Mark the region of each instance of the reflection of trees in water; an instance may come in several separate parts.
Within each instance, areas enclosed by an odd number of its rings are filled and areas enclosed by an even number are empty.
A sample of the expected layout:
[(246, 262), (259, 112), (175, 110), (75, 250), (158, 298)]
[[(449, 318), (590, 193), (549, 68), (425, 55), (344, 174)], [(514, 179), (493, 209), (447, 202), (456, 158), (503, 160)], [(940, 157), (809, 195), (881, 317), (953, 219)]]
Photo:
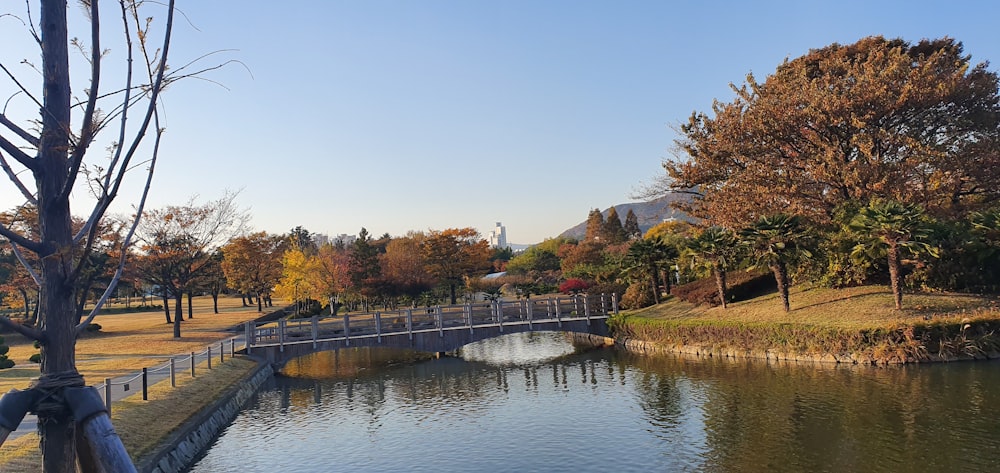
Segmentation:
[(1000, 405), (1000, 374), (995, 363), (959, 364), (878, 368), (874, 367), (754, 362), (737, 360), (673, 357), (625, 357), (621, 362), (639, 368), (636, 386), (642, 405), (656, 429), (669, 429), (688, 408), (683, 385), (687, 381), (704, 400), (700, 400), (706, 445), (703, 468), (712, 471), (954, 471), (958, 469), (990, 470), (1000, 461), (1000, 424), (994, 420)]

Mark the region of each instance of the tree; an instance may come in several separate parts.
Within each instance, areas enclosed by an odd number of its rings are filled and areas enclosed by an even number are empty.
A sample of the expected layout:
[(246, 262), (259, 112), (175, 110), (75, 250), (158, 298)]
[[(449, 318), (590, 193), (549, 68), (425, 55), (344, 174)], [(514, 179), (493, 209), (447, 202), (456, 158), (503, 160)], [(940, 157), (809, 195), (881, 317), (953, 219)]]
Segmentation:
[[(166, 288), (175, 299), (175, 311), (173, 336), (180, 339), (183, 309), (182, 304), (183, 295), (191, 293), (204, 273), (211, 267), (212, 257), (218, 249), (233, 237), (244, 232), (249, 214), (236, 206), (235, 199), (239, 193), (227, 192), (218, 199), (200, 205), (194, 204), (195, 198), (191, 198), (186, 205), (167, 207), (146, 212), (139, 231), (146, 257), (145, 269), (152, 282)], [(188, 318), (193, 317), (189, 304)]]
[(938, 250), (926, 242), (930, 236), (931, 228), (922, 208), (915, 204), (905, 204), (890, 200), (876, 199), (861, 209), (849, 224), (849, 229), (861, 237), (862, 241), (853, 248), (852, 257), (862, 259), (887, 258), (890, 280), (896, 309), (902, 309), (903, 257), (907, 255), (917, 256), (926, 255), (937, 257)]
[[(175, 80), (191, 75), (190, 69), (176, 68), (169, 75), (167, 65), (175, 1), (166, 0), (166, 22), (159, 32), (149, 16), (140, 9), (148, 3), (122, 1), (112, 17), (121, 20), (122, 30), (111, 36), (102, 35), (100, 1), (82, 1), (88, 31), (71, 35), (66, 0), (42, 0), (26, 3), (22, 23), (39, 48), (40, 64), (25, 59), (22, 70), (0, 59), (9, 85), (15, 90), (0, 116), (0, 166), (28, 204), (37, 206), (39, 235), (35, 239), (0, 224), (0, 233), (17, 249), (38, 255), (41, 292), (38, 328), (29, 328), (0, 317), (0, 322), (33, 340), (41, 341), (41, 377), (29, 393), (40, 393), (45, 399), (66, 400), (68, 391), (85, 385), (75, 366), (76, 340), (113, 292), (124, 266), (131, 235), (124, 237), (117, 272), (88, 316), (82, 322), (74, 296), (88, 257), (93, 250), (99, 225), (130, 171), (138, 167), (137, 157), (148, 152), (146, 183), (137, 204), (140, 216), (156, 162), (163, 129), (157, 105), (162, 89)], [(42, 469), (47, 472), (75, 472), (78, 448), (72, 412), (63, 403), (37, 410), (43, 460)], [(78, 445), (91, 451), (79, 456), (85, 470), (131, 468), (131, 463), (104, 412), (91, 418), (79, 420), (81, 425), (103, 424), (105, 435)], [(84, 160), (90, 147), (104, 130), (113, 136), (108, 160), (92, 163)], [(90, 71), (78, 76), (70, 75), (70, 44), (83, 54)], [(78, 231), (73, 228), (71, 201), (85, 209), (86, 221)], [(120, 70), (124, 79), (116, 84), (102, 70)], [(10, 117), (6, 113), (20, 109), (32, 111), (28, 117)], [(108, 38), (122, 38), (121, 48), (112, 53)], [(140, 147), (148, 132), (153, 134), (151, 148)], [(90, 390), (75, 392), (76, 398), (98, 396)], [(158, 46), (150, 43), (162, 30), (162, 41)], [(115, 59), (121, 59), (120, 68), (106, 67)], [(34, 181), (31, 187), (21, 177), (30, 176)], [(38, 26), (30, 22), (37, 12)], [(71, 92), (83, 92), (78, 101)], [(89, 178), (84, 182), (76, 181), (81, 175)]]
[(477, 230), (470, 228), (430, 231), (424, 242), (423, 251), (429, 273), (449, 288), (450, 304), (457, 304), (456, 287), (463, 282), (463, 276), (480, 276), (485, 274), (491, 266), (489, 258), (491, 254), (487, 241), (481, 238)]
[(282, 275), (278, 283), (275, 287), (275, 293), (280, 297), (291, 299), (296, 307), (296, 315), (303, 309), (303, 301), (321, 296), (311, 282), (310, 275), (317, 270), (317, 260), (308, 256), (300, 249), (296, 247), (291, 247), (285, 251), (282, 257)]
[(554, 238), (552, 239), (547, 239), (541, 243), (532, 246), (523, 252), (513, 257), (508, 263), (506, 267), (507, 271), (512, 274), (527, 274), (531, 272), (545, 272), (558, 271), (560, 268), (560, 260), (557, 253), (560, 247), (565, 244), (571, 241), (565, 238)]
[(833, 44), (784, 63), (761, 84), (751, 73), (742, 87), (733, 87), (737, 97), (731, 103), (715, 102), (710, 114), (696, 112), (681, 129), (684, 136), (678, 143), (684, 155), (664, 163), (666, 175), (649, 190), (651, 195), (673, 192), (693, 193), (696, 199), (685, 209), (718, 225), (740, 228), (767, 214), (786, 213), (799, 215), (823, 225), (831, 222), (836, 209), (848, 201), (865, 202), (880, 198), (924, 205), (934, 216), (958, 216), (1000, 200), (1000, 105), (997, 74), (988, 70), (986, 63), (972, 65), (960, 42), (947, 38), (909, 43), (902, 40), (870, 37), (849, 45)]
[[(640, 273), (648, 278), (654, 304), (660, 303), (661, 270), (665, 266), (669, 267), (679, 254), (676, 248), (666, 245), (658, 239), (643, 239), (635, 242), (629, 247), (626, 257), (627, 265), (626, 272)], [(668, 275), (666, 292), (670, 292)]]
[(620, 243), (626, 240), (626, 234), (619, 216), (615, 207), (612, 206), (609, 210), (603, 226), (602, 234), (605, 241), (610, 244), (615, 244)]
[(634, 240), (642, 237), (642, 233), (638, 223), (638, 219), (632, 208), (630, 208), (627, 213), (623, 229), (627, 238)]
[(379, 250), (366, 229), (362, 228), (359, 233), (358, 238), (352, 243), (349, 255), (350, 264), (349, 269), (351, 287), (356, 294), (361, 296), (366, 309), (370, 298), (375, 295), (373, 290), (374, 284), (381, 275), (381, 267), (379, 263)]
[(263, 297), (273, 289), (280, 279), (282, 274), (281, 257), (284, 251), (285, 239), (276, 235), (270, 235), (265, 232), (259, 232), (235, 238), (221, 248), (223, 254), (222, 269), (228, 283), (232, 287), (246, 294), (253, 294), (257, 296), (258, 311), (263, 312)]
[(320, 247), (316, 256), (317, 262), (315, 269), (309, 276), (310, 282), (316, 289), (319, 294), (328, 300), (330, 307), (330, 315), (335, 315), (339, 301), (339, 295), (344, 292), (349, 280), (349, 259), (346, 250), (328, 244)]
[(731, 232), (721, 227), (709, 227), (696, 237), (688, 241), (686, 251), (691, 258), (694, 264), (707, 268), (715, 279), (718, 292), (723, 309), (727, 308), (727, 297), (726, 274), (729, 263), (734, 253), (736, 241)]
[(739, 235), (740, 243), (747, 249), (747, 253), (751, 259), (751, 267), (768, 267), (774, 275), (785, 313), (790, 311), (788, 266), (800, 258), (809, 258), (813, 255), (806, 245), (810, 237), (799, 216), (790, 216), (785, 213), (760, 218), (750, 226), (742, 230)]
[(423, 250), (423, 245), (427, 236), (421, 233), (412, 232), (403, 237), (393, 239), (386, 244), (385, 252), (379, 256), (381, 267), (381, 273), (388, 286), (394, 293), (414, 300), (421, 294), (434, 288), (432, 275), (428, 272), (426, 259)]
[(290, 244), (308, 256), (312, 256), (316, 255), (318, 251), (318, 247), (314, 239), (314, 235), (302, 226), (297, 226), (291, 230), (288, 236)]
[(600, 210), (595, 208), (590, 211), (586, 223), (585, 240), (589, 241), (594, 240), (599, 240), (603, 237), (605, 223), (603, 215)]

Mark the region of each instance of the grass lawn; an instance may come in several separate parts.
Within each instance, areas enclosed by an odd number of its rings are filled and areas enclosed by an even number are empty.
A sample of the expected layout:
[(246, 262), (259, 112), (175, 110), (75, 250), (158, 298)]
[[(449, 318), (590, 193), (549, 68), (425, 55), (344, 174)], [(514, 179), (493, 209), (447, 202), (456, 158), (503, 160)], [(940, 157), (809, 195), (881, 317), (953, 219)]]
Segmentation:
[(1000, 298), (942, 292), (928, 293), (904, 294), (902, 310), (896, 310), (890, 288), (883, 286), (867, 286), (838, 289), (801, 286), (792, 286), (790, 293), (791, 312), (783, 312), (779, 295), (775, 293), (748, 300), (729, 304), (727, 308), (694, 305), (674, 298), (655, 306), (626, 312), (632, 316), (650, 319), (681, 321), (725, 321), (749, 323), (807, 324), (817, 326), (853, 329), (880, 327), (938, 319), (990, 314), (1000, 317)]
[[(193, 299), (194, 319), (183, 319), (180, 339), (173, 339), (173, 324), (167, 324), (163, 309), (140, 312), (99, 315), (94, 321), (102, 326), (101, 332), (85, 334), (77, 343), (76, 365), (88, 385), (101, 384), (104, 379), (135, 373), (145, 367), (152, 367), (166, 362), (171, 355), (202, 351), (207, 346), (232, 336), (230, 328), (263, 315), (255, 307), (243, 307), (240, 297), (219, 297), (219, 314), (214, 314), (210, 295)], [(27, 359), (38, 351), (30, 341), (18, 334), (3, 334), (10, 348), (8, 355), (16, 364), (14, 368), (0, 371), (0, 392), (5, 392), (12, 388), (26, 389), (32, 378), (39, 376), (39, 366)], [(266, 313), (275, 309), (264, 309)]]

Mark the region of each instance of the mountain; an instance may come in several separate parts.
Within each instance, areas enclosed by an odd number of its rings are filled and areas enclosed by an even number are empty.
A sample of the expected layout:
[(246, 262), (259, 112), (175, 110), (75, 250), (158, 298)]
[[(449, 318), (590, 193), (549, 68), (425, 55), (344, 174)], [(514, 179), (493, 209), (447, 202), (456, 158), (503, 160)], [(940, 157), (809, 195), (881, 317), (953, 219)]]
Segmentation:
[[(614, 206), (624, 226), (627, 213), (631, 209), (636, 215), (640, 229), (644, 233), (650, 228), (669, 218), (673, 218), (692, 222), (692, 217), (670, 207), (671, 202), (687, 198), (683, 195), (677, 194), (671, 194), (652, 201), (619, 204)], [(582, 240), (586, 235), (586, 217), (581, 223), (564, 231), (558, 236)], [(602, 211), (602, 215), (606, 218), (611, 207)]]

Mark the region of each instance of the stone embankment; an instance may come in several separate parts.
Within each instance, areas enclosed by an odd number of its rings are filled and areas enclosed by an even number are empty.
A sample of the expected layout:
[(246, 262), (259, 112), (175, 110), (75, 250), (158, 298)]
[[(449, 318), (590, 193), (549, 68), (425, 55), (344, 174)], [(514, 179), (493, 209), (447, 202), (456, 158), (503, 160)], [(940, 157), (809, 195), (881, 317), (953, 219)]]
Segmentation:
[(216, 437), (221, 430), (230, 424), (244, 405), (273, 374), (271, 364), (261, 363), (248, 377), (233, 387), (222, 397), (206, 407), (172, 435), (161, 447), (145, 458), (139, 460), (136, 466), (140, 473), (177, 473), (185, 471), (199, 455)]

